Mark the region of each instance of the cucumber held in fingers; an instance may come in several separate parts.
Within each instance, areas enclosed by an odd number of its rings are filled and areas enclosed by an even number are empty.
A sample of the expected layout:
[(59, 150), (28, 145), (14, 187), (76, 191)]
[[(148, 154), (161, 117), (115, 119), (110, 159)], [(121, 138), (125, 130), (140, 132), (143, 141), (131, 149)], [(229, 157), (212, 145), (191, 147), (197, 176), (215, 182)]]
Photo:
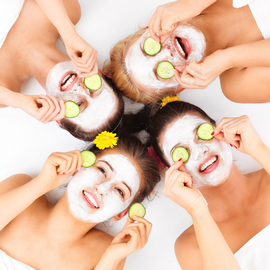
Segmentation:
[(72, 101), (66, 101), (65, 104), (65, 117), (68, 118), (73, 118), (77, 117), (80, 113), (80, 108), (78, 104)]
[(143, 48), (146, 54), (150, 55), (151, 56), (155, 55), (160, 52), (162, 45), (161, 47), (161, 43), (156, 42), (152, 37), (149, 37), (145, 39)]
[(146, 210), (144, 206), (140, 203), (133, 203), (130, 207), (128, 212), (129, 218), (133, 220), (133, 216), (144, 217), (146, 213)]
[(86, 150), (82, 151), (81, 150), (82, 163), (82, 167), (88, 168), (89, 167), (90, 167), (95, 164), (96, 160), (96, 156), (93, 152)]
[(100, 75), (99, 74), (95, 74), (95, 75), (88, 77), (87, 77), (84, 79), (84, 83), (85, 87), (92, 91), (96, 91), (100, 89), (102, 85), (102, 80)]
[(214, 136), (210, 134), (214, 131), (214, 127), (209, 123), (208, 122), (201, 124), (198, 128), (197, 130), (197, 134), (200, 139), (205, 140), (211, 140)]
[(175, 162), (177, 162), (181, 157), (184, 163), (185, 162), (189, 159), (189, 153), (186, 148), (185, 148), (181, 146), (177, 147), (173, 150), (172, 156), (172, 160)]
[(164, 62), (160, 62), (158, 65), (156, 72), (159, 77), (163, 79), (170, 79), (170, 78), (174, 77), (174, 69), (175, 69), (173, 65), (169, 62), (167, 61), (162, 61)]

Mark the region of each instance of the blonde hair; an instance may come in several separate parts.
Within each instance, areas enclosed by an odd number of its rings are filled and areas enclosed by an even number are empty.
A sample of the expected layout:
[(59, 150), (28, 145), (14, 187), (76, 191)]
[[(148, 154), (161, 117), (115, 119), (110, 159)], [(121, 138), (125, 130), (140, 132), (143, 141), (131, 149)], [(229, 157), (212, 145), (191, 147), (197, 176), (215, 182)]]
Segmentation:
[(135, 102), (140, 102), (146, 104), (152, 103), (157, 101), (161, 99), (169, 94), (173, 94), (175, 90), (171, 88), (165, 90), (160, 93), (153, 91), (146, 91), (142, 88), (132, 82), (129, 74), (126, 68), (125, 59), (126, 54), (128, 50), (141, 35), (145, 32), (145, 28), (143, 28), (131, 35), (120, 41), (114, 46), (110, 52), (110, 60), (107, 60), (104, 64), (103, 70), (106, 75), (111, 75), (113, 80), (115, 84), (122, 92), (125, 96), (129, 98)]

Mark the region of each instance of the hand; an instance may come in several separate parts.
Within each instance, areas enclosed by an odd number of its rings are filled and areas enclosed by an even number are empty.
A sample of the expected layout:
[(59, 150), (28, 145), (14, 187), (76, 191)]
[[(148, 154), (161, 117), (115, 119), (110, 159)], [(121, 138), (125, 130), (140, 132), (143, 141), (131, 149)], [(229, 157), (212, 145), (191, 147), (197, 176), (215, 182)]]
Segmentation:
[(49, 95), (42, 95), (38, 96), (34, 95), (22, 95), (22, 99), (20, 102), (20, 108), (28, 114), (32, 116), (41, 122), (45, 124), (50, 122), (53, 121), (60, 120), (65, 117), (65, 105), (63, 101), (64, 100), (58, 100), (54, 97)]
[(204, 89), (212, 82), (222, 73), (229, 68), (228, 63), (228, 59), (226, 56), (225, 50), (219, 50), (208, 56), (201, 62), (199, 63), (194, 60), (188, 65), (186, 67), (182, 66), (176, 66), (175, 73), (175, 78), (178, 82), (183, 88), (192, 89)]
[(148, 25), (150, 33), (152, 38), (158, 42), (163, 43), (172, 33), (177, 27), (179, 22), (185, 21), (199, 14), (201, 10), (198, 9), (198, 5), (194, 5), (194, 2), (189, 0), (179, 0), (174, 2), (163, 5), (157, 7), (153, 16), (152, 16)]
[(230, 144), (240, 151), (247, 154), (252, 155), (257, 152), (260, 147), (264, 145), (261, 139), (258, 134), (255, 130), (248, 116), (244, 116), (239, 117), (223, 118), (218, 125), (214, 128), (214, 136), (218, 139)]
[(116, 236), (113, 240), (110, 246), (108, 247), (107, 252), (114, 256), (118, 261), (120, 261), (125, 258), (130, 254), (138, 250), (143, 248), (147, 242), (152, 228), (152, 224), (143, 218), (134, 216), (133, 219), (138, 222), (136, 223), (128, 217), (126, 222), (123, 228)]
[(191, 214), (193, 209), (200, 205), (207, 206), (202, 196), (192, 182), (190, 175), (186, 173), (183, 163), (182, 159), (176, 162), (166, 171), (165, 176), (165, 184), (162, 192), (164, 196), (168, 198), (184, 208), (187, 212)]
[(41, 182), (44, 186), (47, 192), (61, 185), (71, 176), (77, 171), (80, 171), (82, 162), (80, 151), (76, 151), (71, 151), (66, 153), (56, 152), (51, 154), (47, 159), (45, 163), (41, 172), (36, 179)]
[(76, 70), (80, 72), (82, 76), (86, 77), (91, 76), (97, 73), (98, 73), (97, 57), (98, 53), (95, 49), (88, 44), (85, 40), (76, 33), (68, 37), (63, 37), (67, 52), (71, 59)]

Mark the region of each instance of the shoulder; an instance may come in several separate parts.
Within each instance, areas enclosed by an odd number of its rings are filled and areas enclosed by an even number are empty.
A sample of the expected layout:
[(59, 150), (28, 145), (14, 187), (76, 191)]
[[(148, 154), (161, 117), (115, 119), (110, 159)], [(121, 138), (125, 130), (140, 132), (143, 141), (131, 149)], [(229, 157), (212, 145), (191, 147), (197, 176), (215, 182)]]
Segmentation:
[(12, 176), (11, 176), (7, 178), (1, 182), (0, 183), (0, 195), (6, 193), (10, 191), (26, 184), (27, 183), (33, 179), (28, 175), (24, 174), (17, 174)]
[(175, 243), (175, 252), (178, 262), (183, 270), (198, 270), (202, 269), (202, 260), (194, 229), (194, 228), (195, 227), (191, 226), (178, 237)]

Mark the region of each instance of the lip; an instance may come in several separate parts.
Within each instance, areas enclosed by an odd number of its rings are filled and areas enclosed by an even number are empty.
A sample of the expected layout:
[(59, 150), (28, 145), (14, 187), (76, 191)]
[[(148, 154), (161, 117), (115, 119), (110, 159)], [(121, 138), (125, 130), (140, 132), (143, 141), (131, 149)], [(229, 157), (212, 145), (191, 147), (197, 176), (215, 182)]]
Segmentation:
[[(75, 73), (73, 72), (75, 71), (69, 71), (65, 73), (61, 78), (59, 84), (59, 88), (61, 92), (64, 92), (70, 90), (74, 85), (77, 81), (78, 79), (78, 75)], [(64, 90), (61, 90), (62, 81), (67, 75), (71, 75), (70, 74), (75, 74), (76, 76), (72, 83)]]
[[(174, 46), (179, 55), (184, 59), (187, 60), (190, 54), (190, 46), (188, 40), (179, 36), (174, 36)], [(182, 46), (182, 48), (186, 54), (186, 57), (183, 56), (179, 50), (176, 44), (176, 38), (177, 38), (181, 39), (181, 43), (184, 45), (184, 49)]]
[[(91, 209), (95, 209), (96, 210), (100, 208), (99, 202), (98, 201), (95, 195), (88, 191), (84, 190), (83, 189), (82, 194), (83, 198), (86, 203)], [(95, 207), (89, 200), (86, 196), (85, 194), (84, 196), (84, 192), (85, 192), (92, 196), (96, 202), (98, 206), (98, 208)]]
[[(212, 155), (207, 158), (201, 163), (200, 164), (198, 169), (199, 173), (203, 174), (207, 174), (212, 172), (218, 167), (219, 163), (219, 156), (217, 155)], [(215, 156), (217, 157), (217, 160), (208, 168), (202, 172), (200, 170), (203, 165)]]

